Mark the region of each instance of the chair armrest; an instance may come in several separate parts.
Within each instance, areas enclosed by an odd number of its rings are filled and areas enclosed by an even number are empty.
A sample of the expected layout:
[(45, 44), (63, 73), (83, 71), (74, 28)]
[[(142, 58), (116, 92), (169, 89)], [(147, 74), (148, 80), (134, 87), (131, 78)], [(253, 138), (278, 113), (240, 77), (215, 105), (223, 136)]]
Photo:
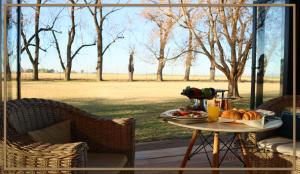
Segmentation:
[(81, 142), (62, 144), (55, 144), (53, 145), (49, 144), (35, 143), (27, 145), (23, 145), (16, 143), (10, 143), (8, 142), (6, 147), (7, 151), (7, 167), (23, 167), (46, 168), (64, 168), (85, 167), (87, 158), (87, 150), (88, 148), (86, 143)]
[(135, 119), (131, 118), (113, 119), (105, 119), (97, 117), (90, 115), (87, 115), (79, 117), (73, 121), (75, 131), (71, 131), (76, 135), (76, 141), (80, 141), (87, 142), (87, 143), (91, 152), (101, 152), (122, 153), (126, 155), (130, 164), (127, 165), (133, 167), (134, 163), (135, 149)]

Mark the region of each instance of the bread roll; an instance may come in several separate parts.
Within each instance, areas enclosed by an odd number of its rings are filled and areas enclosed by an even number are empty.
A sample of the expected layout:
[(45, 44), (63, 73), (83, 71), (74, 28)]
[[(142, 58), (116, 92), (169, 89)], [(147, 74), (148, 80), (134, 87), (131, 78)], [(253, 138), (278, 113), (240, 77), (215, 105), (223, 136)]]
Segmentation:
[(231, 119), (239, 120), (243, 119), (242, 118), (241, 114), (237, 111), (236, 112), (232, 112), (231, 115)]
[(240, 114), (241, 113), (235, 110), (225, 110), (227, 111), (223, 111), (223, 113), (221, 115), (222, 118), (233, 119), (237, 120), (241, 120), (242, 119), (242, 115)]
[(239, 109), (238, 111), (242, 114), (243, 114), (248, 111), (244, 109)]
[(247, 111), (249, 112), (245, 112), (243, 115), (242, 119), (245, 120), (259, 120), (263, 117), (257, 112), (253, 111)]
[(222, 112), (221, 117), (226, 118), (230, 118), (230, 111), (228, 110), (226, 110)]

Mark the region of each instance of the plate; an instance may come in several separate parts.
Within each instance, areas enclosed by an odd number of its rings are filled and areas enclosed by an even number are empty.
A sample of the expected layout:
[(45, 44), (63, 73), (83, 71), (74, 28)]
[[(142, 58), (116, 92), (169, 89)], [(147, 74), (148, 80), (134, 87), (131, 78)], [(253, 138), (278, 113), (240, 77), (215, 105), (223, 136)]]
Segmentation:
[(201, 123), (208, 122), (207, 117), (203, 118), (188, 118), (184, 119), (178, 118), (174, 118), (170, 121), (174, 121), (179, 122), (185, 124)]
[(192, 118), (194, 117), (178, 116), (173, 116), (174, 112), (180, 111), (180, 109), (171, 109), (173, 110), (169, 110), (164, 112), (159, 116), (162, 118), (169, 121), (174, 121), (186, 124), (196, 123), (203, 122), (207, 122), (207, 117), (208, 117), (206, 112), (200, 111), (196, 111), (199, 112), (202, 114), (202, 117), (198, 117)]

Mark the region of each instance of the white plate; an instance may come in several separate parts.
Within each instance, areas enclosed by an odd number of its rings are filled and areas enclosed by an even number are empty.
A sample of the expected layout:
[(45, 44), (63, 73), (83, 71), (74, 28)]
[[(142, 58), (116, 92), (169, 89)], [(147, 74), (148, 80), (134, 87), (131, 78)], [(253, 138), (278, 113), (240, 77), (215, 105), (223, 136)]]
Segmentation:
[(204, 115), (203, 116), (198, 118), (187, 117), (179, 116), (173, 116), (173, 113), (177, 111), (180, 111), (180, 109), (171, 109), (173, 110), (169, 110), (164, 112), (160, 114), (160, 117), (166, 119), (173, 121), (177, 121), (185, 124), (197, 123), (202, 122), (207, 122), (207, 113), (202, 111), (198, 111), (200, 112)]

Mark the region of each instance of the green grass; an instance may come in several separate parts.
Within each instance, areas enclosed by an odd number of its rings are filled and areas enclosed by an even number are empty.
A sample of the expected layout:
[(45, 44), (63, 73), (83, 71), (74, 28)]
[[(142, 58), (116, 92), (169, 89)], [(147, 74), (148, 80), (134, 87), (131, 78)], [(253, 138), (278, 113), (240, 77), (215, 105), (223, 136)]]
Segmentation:
[[(66, 102), (99, 116), (99, 117), (114, 118), (132, 117), (136, 119), (136, 138), (137, 142), (142, 142), (187, 137), (191, 137), (191, 130), (177, 127), (160, 121), (157, 117), (164, 111), (182, 106), (188, 105), (190, 101), (179, 93), (187, 86), (198, 87), (198, 88), (213, 87), (220, 89), (227, 89), (227, 82), (223, 81), (212, 82), (204, 81), (190, 81), (188, 82), (178, 81), (179, 77), (174, 82), (174, 78), (169, 77), (167, 81), (163, 82), (149, 81), (137, 81), (133, 82), (119, 81), (109, 81), (99, 82), (80, 79), (67, 82), (54, 80), (58, 78), (57, 74), (41, 74), (46, 81), (22, 81), (22, 97), (26, 98), (43, 98)], [(248, 108), (251, 84), (247, 81), (239, 84), (240, 93), (244, 98), (234, 101), (234, 107), (239, 108)], [(280, 87), (279, 83), (265, 83), (265, 94), (269, 97), (264, 97), (264, 101), (279, 94)], [(16, 98), (15, 93), (16, 88), (15, 83), (11, 83), (11, 91), (12, 98)], [(125, 79), (125, 75), (120, 76), (111, 76), (112, 79)], [(141, 75), (140, 79), (148, 79)], [(75, 74), (79, 76), (82, 74)]]
[(101, 117), (110, 118), (115, 118), (132, 117), (136, 119), (136, 138), (137, 142), (141, 142), (157, 140), (177, 138), (190, 136), (192, 130), (177, 127), (166, 123), (162, 122), (158, 117), (161, 113), (171, 108), (176, 108), (187, 103), (185, 100), (173, 101), (157, 103), (151, 103), (143, 102), (140, 104), (126, 104), (126, 101), (118, 102), (113, 100), (89, 99), (69, 99), (64, 101)]
[[(113, 118), (132, 117), (136, 119), (136, 138), (137, 142), (142, 142), (160, 140), (191, 137), (192, 130), (178, 127), (173, 125), (168, 124), (157, 118), (163, 112), (172, 108), (177, 108), (188, 104), (187, 100), (180, 100), (166, 101), (158, 103), (143, 102), (139, 102), (132, 104), (127, 104), (126, 101), (94, 99), (84, 99), (68, 99), (64, 101), (96, 115), (107, 118)], [(245, 98), (235, 102), (234, 106), (239, 108), (243, 107), (244, 108), (249, 106), (249, 99)]]

